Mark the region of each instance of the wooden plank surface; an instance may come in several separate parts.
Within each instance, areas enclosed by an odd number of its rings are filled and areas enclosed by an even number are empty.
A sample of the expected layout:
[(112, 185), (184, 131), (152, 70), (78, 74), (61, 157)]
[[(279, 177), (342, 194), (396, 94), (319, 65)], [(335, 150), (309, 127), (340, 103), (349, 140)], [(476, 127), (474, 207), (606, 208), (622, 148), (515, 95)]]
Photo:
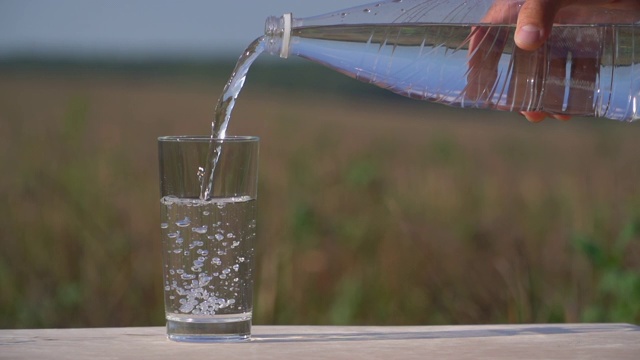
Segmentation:
[(0, 330), (0, 359), (191, 359), (322, 359), (530, 359), (640, 359), (640, 326), (626, 324), (556, 324), (548, 325), (427, 326), (403, 327), (339, 326), (253, 326), (253, 340), (248, 342), (207, 344), (178, 343), (167, 340), (164, 327), (67, 329)]

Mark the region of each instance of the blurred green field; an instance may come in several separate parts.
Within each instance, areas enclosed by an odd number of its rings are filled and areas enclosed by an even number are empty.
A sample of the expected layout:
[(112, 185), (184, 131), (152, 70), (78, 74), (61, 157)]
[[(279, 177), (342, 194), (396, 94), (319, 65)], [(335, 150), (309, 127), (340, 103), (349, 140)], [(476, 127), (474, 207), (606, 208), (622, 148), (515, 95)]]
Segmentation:
[[(254, 324), (375, 324), (382, 325), (576, 322), (622, 322), (640, 324), (640, 124), (622, 124), (607, 120), (579, 119), (531, 124), (516, 114), (463, 110), (399, 99), (320, 71), (305, 78), (305, 68), (285, 77), (265, 64), (253, 70), (237, 106), (228, 134), (261, 136), (259, 236)], [(163, 325), (156, 137), (161, 135), (208, 134), (214, 105), (231, 67), (211, 74), (195, 68), (171, 72), (142, 65), (128, 72), (72, 66), (51, 71), (26, 67), (0, 68), (0, 328)]]

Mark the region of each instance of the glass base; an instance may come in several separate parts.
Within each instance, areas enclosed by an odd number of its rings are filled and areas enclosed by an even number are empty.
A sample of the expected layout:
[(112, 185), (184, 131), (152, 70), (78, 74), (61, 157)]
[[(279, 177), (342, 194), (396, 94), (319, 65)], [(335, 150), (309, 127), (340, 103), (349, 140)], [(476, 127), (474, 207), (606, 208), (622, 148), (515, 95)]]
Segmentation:
[(227, 320), (222, 322), (188, 322), (171, 320), (167, 320), (167, 335), (170, 340), (181, 342), (233, 342), (246, 341), (250, 340), (251, 334), (251, 319), (244, 318), (238, 321), (231, 321)]

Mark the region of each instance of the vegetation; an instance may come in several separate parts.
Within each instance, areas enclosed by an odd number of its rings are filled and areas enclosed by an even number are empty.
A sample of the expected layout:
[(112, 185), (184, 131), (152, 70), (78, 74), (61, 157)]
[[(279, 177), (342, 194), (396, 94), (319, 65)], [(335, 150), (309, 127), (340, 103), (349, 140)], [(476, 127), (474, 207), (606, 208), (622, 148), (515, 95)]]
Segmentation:
[[(228, 133), (261, 136), (259, 203), (259, 236), (255, 310), (255, 324), (442, 324), (577, 322), (640, 322), (640, 126), (607, 120), (581, 119), (530, 124), (516, 114), (453, 109), (399, 98), (316, 67), (293, 64), (288, 76), (285, 69), (265, 62), (251, 71)], [(23, 62), (0, 66), (0, 259), (0, 328), (163, 325), (156, 138), (162, 134), (207, 134), (213, 107), (232, 65), (111, 66), (57, 65), (54, 71)]]

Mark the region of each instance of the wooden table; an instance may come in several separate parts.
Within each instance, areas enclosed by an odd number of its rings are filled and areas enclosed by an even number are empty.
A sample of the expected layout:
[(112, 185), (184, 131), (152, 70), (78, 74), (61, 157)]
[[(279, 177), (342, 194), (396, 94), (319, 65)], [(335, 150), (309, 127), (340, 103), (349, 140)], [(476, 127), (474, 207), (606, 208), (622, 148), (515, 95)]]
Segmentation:
[(166, 340), (164, 327), (66, 329), (0, 330), (0, 359), (156, 359), (189, 360), (212, 359), (401, 359), (539, 359), (640, 359), (640, 326), (626, 324), (556, 324), (552, 325), (426, 326), (375, 327), (369, 326), (253, 326), (253, 340), (247, 342), (207, 344), (177, 343)]

